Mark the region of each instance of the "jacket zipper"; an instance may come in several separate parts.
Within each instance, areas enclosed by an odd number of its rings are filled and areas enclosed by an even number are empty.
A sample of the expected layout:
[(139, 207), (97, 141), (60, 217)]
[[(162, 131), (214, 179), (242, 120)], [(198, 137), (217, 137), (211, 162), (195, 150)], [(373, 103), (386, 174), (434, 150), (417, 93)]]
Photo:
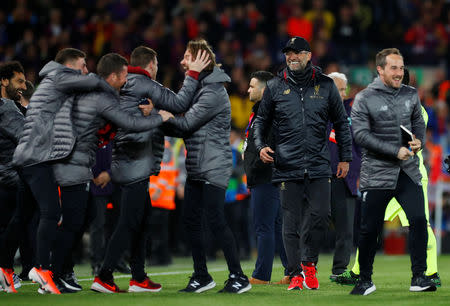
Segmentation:
[[(301, 101), (302, 115), (302, 119), (303, 129), (305, 132), (305, 139), (306, 137), (306, 131), (307, 131), (305, 127), (305, 116), (304, 111), (305, 113), (304, 105), (303, 88), (300, 88)], [(303, 157), (304, 163), (306, 167), (306, 151)], [(306, 175), (308, 172), (307, 168), (305, 167), (304, 171), (304, 175)]]

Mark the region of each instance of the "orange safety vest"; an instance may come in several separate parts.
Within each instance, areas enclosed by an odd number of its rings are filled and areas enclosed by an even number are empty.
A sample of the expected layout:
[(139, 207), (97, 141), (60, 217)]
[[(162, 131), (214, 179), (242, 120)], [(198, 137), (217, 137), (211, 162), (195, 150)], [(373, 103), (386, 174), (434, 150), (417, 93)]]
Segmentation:
[(160, 172), (158, 176), (150, 176), (150, 186), (149, 191), (152, 203), (152, 207), (156, 207), (165, 209), (170, 210), (174, 210), (175, 208), (176, 179), (178, 175), (178, 170), (175, 165), (175, 160), (171, 145), (169, 141), (165, 140), (165, 149)]

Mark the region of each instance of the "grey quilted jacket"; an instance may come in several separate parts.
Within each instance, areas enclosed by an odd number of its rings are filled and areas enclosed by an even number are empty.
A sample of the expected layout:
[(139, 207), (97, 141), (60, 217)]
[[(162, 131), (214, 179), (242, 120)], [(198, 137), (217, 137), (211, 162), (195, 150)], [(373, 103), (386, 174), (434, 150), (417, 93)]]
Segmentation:
[(419, 184), (421, 179), (419, 168), (419, 157), (415, 156), (406, 161), (402, 161), (397, 158), (398, 152), (402, 145), (402, 137), (400, 125), (405, 125), (424, 145), (425, 135), (425, 124), (421, 112), (421, 104), (416, 89), (410, 86), (403, 85), (400, 89), (389, 88), (377, 77), (368, 87), (356, 95), (351, 114), (355, 142), (362, 148), (362, 157), (360, 179), (360, 187), (361, 191), (369, 189), (395, 189), (400, 170), (404, 171), (415, 183)]
[[(99, 78), (93, 74), (87, 75), (82, 75), (80, 71), (74, 70), (53, 61), (45, 65), (39, 73), (39, 76), (43, 79), (31, 98), (27, 112), (23, 129), (23, 134), (15, 151), (13, 159), (14, 164), (20, 166), (28, 166), (48, 161), (60, 159), (65, 157), (70, 153), (75, 142), (75, 136), (73, 133), (73, 128), (70, 121), (71, 103), (64, 105), (62, 104), (73, 94), (79, 92), (84, 92), (105, 86), (105, 82), (101, 83)], [(60, 112), (61, 107), (65, 110)]]
[(76, 142), (72, 151), (69, 156), (54, 163), (53, 167), (55, 178), (59, 185), (64, 186), (74, 185), (87, 182), (91, 180), (93, 176), (91, 170), (95, 163), (95, 159), (98, 141), (97, 131), (108, 121), (118, 127), (131, 131), (142, 131), (152, 129), (162, 124), (162, 117), (157, 115), (146, 117), (141, 117), (131, 116), (121, 110), (119, 104), (119, 97), (118, 92), (104, 82), (110, 89), (107, 91), (96, 91), (77, 95), (73, 97), (72, 122), (76, 136)]
[[(113, 158), (111, 168), (113, 181), (122, 184), (130, 184), (147, 178), (151, 175), (158, 175), (160, 168), (160, 164), (164, 150), (164, 136), (159, 128), (146, 131), (134, 133), (119, 128), (114, 140), (113, 153)], [(141, 101), (151, 98), (155, 108), (163, 109), (175, 113), (181, 113), (188, 109), (198, 85), (198, 81), (188, 75), (185, 80), (182, 89), (177, 94), (158, 83), (145, 74), (134, 73), (130, 73), (127, 78), (127, 82), (121, 90), (120, 95), (120, 106), (122, 111), (134, 116), (139, 117), (143, 116), (138, 106)]]
[(12, 160), (13, 154), (19, 140), (20, 135), (22, 131), (24, 122), (24, 117), (13, 100), (2, 98), (0, 100), (0, 186), (15, 186), (19, 180), (18, 175), (12, 164)]
[(186, 147), (187, 152), (186, 161), (186, 166), (187, 174), (189, 179), (205, 181), (222, 188), (227, 188), (232, 169), (232, 155), (229, 140), (230, 133), (231, 111), (230, 103), (228, 94), (224, 86), (224, 82), (231, 82), (230, 77), (219, 68), (215, 67), (212, 73), (200, 80), (200, 86), (194, 96), (190, 109), (182, 116), (178, 116), (168, 121), (171, 125), (166, 128), (171, 128), (182, 132)]

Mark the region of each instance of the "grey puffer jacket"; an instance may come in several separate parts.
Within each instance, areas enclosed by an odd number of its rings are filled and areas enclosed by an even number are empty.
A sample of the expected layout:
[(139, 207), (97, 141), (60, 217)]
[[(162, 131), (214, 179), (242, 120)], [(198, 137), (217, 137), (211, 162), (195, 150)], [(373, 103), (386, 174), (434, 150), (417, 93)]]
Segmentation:
[(355, 142), (362, 148), (362, 157), (360, 179), (360, 190), (375, 189), (395, 189), (400, 170), (404, 171), (415, 183), (419, 184), (421, 179), (419, 168), (419, 158), (415, 155), (407, 161), (402, 161), (397, 158), (398, 151), (402, 146), (402, 137), (400, 125), (404, 125), (408, 129), (424, 144), (425, 136), (425, 124), (421, 112), (421, 104), (416, 89), (405, 85), (398, 89), (388, 87), (377, 77), (368, 87), (356, 95), (351, 114)]
[(119, 104), (119, 95), (113, 88), (108, 85), (109, 91), (98, 91), (77, 95), (73, 97), (73, 113), (72, 118), (73, 124), (77, 137), (73, 150), (68, 157), (53, 164), (55, 178), (59, 185), (64, 186), (76, 185), (90, 181), (93, 177), (91, 169), (95, 162), (96, 153), (98, 140), (97, 131), (105, 124), (107, 120), (117, 126), (130, 131), (142, 131), (151, 129), (159, 126), (162, 122), (162, 117), (158, 115), (146, 117), (139, 117), (131, 116), (121, 110)]
[(22, 131), (25, 118), (13, 100), (2, 98), (0, 100), (0, 173), (0, 185), (9, 187), (17, 185), (19, 178), (17, 173), (12, 164), (12, 160), (13, 154), (19, 140), (20, 135)]
[[(87, 92), (103, 86), (98, 77), (92, 74), (88, 75), (82, 75), (80, 71), (74, 70), (53, 61), (51, 61), (44, 66), (38, 75), (43, 79), (31, 98), (24, 124), (24, 131), (14, 154), (13, 161), (14, 165), (21, 166), (28, 166), (48, 161), (60, 159), (65, 157), (70, 153), (75, 142), (75, 137), (70, 119), (71, 103), (67, 103), (66, 107), (62, 106), (65, 101), (73, 94), (79, 92)], [(63, 107), (65, 109), (62, 113), (58, 111)]]
[[(151, 175), (158, 175), (160, 168), (160, 164), (164, 150), (164, 136), (159, 128), (143, 132), (133, 133), (119, 128), (116, 137), (115, 135), (113, 150), (113, 158), (111, 168), (113, 182), (121, 184), (130, 184), (147, 178)], [(188, 109), (198, 85), (198, 81), (191, 77), (187, 76), (181, 89), (178, 94), (164, 87), (156, 81), (152, 80), (145, 70), (138, 67), (133, 67), (132, 73), (128, 73), (127, 82), (121, 90), (120, 95), (120, 106), (122, 111), (134, 116), (139, 117), (143, 116), (138, 106), (138, 104), (150, 97), (156, 108), (163, 109), (175, 113), (181, 113)]]
[(186, 167), (188, 179), (206, 181), (218, 187), (226, 189), (232, 170), (232, 158), (231, 147), (229, 141), (230, 132), (231, 112), (229, 97), (223, 83), (231, 81), (230, 77), (219, 68), (215, 67), (212, 73), (200, 80), (200, 86), (193, 99), (190, 109), (182, 116), (178, 116), (173, 119), (168, 119), (170, 124), (167, 128), (174, 127), (183, 133), (187, 152), (186, 161)]

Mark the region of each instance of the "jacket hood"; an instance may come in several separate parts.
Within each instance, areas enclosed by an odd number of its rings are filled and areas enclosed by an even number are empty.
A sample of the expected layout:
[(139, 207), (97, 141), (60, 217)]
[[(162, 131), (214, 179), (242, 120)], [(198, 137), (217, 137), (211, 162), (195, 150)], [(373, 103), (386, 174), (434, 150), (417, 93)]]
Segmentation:
[(397, 95), (400, 90), (401, 89), (397, 89), (387, 86), (381, 81), (380, 77), (376, 77), (373, 81), (373, 82), (368, 85), (368, 88), (385, 92), (389, 94), (392, 94)]
[[(71, 68), (69, 68), (54, 61), (50, 61), (43, 67), (39, 73), (39, 77), (43, 78), (49, 74), (51, 72), (60, 69), (69, 69)], [(70, 70), (77, 71), (72, 69)]]
[(219, 67), (215, 66), (211, 74), (210, 74), (204, 78), (201, 82), (204, 84), (216, 83), (231, 82), (231, 78), (221, 69)]

